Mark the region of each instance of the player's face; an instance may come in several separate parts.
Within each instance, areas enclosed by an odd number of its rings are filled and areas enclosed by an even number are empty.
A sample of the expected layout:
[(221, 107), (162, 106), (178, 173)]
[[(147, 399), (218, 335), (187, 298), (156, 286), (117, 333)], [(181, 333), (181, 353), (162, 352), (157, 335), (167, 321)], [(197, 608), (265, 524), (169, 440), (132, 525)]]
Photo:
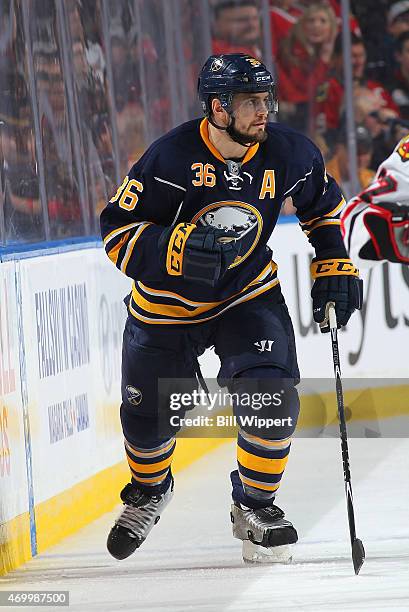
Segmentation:
[(265, 130), (269, 112), (270, 99), (268, 93), (263, 93), (241, 94), (236, 94), (233, 99), (232, 109), (235, 120), (234, 129), (243, 137), (248, 137), (250, 142), (262, 142), (266, 139), (266, 134)]

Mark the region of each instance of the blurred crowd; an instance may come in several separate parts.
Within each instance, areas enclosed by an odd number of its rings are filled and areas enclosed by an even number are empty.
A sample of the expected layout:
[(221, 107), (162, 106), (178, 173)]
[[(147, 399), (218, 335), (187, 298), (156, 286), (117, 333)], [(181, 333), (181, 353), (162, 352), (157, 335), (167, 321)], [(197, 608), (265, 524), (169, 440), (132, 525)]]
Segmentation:
[[(341, 185), (347, 198), (353, 196), (349, 168), (346, 132), (342, 26), (340, 0), (269, 0), (269, 13), (271, 36), (271, 53), (274, 60), (280, 109), (278, 119), (311, 137), (322, 150), (329, 171)], [(351, 64), (353, 79), (353, 94), (356, 129), (358, 177), (362, 189), (369, 184), (380, 162), (390, 154), (398, 139), (409, 132), (409, 0), (396, 2), (363, 0), (351, 1), (351, 13), (349, 17), (349, 28), (351, 35)], [(268, 51), (262, 45), (262, 17), (257, 0), (222, 0), (214, 3), (213, 52), (229, 52), (242, 51), (266, 59)]]
[[(353, 196), (346, 140), (343, 52), (340, 0), (208, 0), (203, 2), (187, 0), (103, 0), (2, 0), (0, 7), (0, 244), (94, 234), (97, 230), (98, 214), (130, 167), (150, 142), (178, 123), (200, 115), (196, 94), (197, 73), (209, 53), (245, 52), (262, 59), (275, 70), (280, 107), (278, 119), (311, 137), (323, 152), (329, 172), (338, 180), (347, 198)], [(359, 178), (362, 188), (369, 183), (379, 163), (389, 155), (398, 138), (409, 132), (409, 0), (392, 1), (372, 0), (351, 0), (350, 31)]]
[[(51, 0), (1, 0), (0, 10), (0, 243), (53, 239), (96, 234), (98, 230), (98, 215), (129, 168), (130, 161), (139, 158), (149, 141), (161, 135), (173, 125), (169, 110), (169, 77), (166, 59), (164, 18), (161, 3), (157, 1), (147, 3), (140, 15), (135, 15), (136, 3), (132, 0), (65, 0), (64, 4)], [(151, 131), (147, 137), (147, 122)], [(46, 201), (46, 211), (41, 203)]]

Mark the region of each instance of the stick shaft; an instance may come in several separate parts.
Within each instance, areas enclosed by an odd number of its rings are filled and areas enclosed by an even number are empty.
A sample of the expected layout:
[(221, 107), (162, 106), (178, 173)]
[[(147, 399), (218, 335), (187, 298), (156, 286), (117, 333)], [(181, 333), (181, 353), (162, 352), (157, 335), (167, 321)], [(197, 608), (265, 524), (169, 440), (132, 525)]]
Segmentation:
[(336, 385), (336, 391), (339, 421), (344, 480), (346, 498), (352, 557), (355, 574), (358, 574), (363, 564), (365, 557), (365, 551), (362, 542), (356, 536), (355, 517), (354, 513), (352, 489), (349, 456), (347, 431), (345, 415), (340, 362), (337, 331), (337, 325), (335, 305), (332, 301), (327, 306), (328, 310), (327, 314), (330, 329), (334, 370)]
[(344, 404), (339, 351), (335, 310), (335, 306), (331, 303), (329, 307), (329, 315), (331, 339), (334, 372), (336, 384), (336, 391), (338, 411), (340, 435), (343, 467), (344, 477), (345, 491), (347, 502), (348, 519), (351, 542), (351, 545), (356, 538), (356, 534), (351, 478), (349, 458), (348, 440)]
[(355, 522), (353, 506), (353, 502), (348, 443), (343, 394), (340, 365), (339, 352), (337, 333), (337, 328), (331, 328), (331, 339), (333, 359), (334, 371), (336, 382), (336, 391), (338, 411), (340, 435), (343, 467), (344, 477), (345, 491), (347, 502), (348, 517), (351, 543), (352, 544), (356, 537)]

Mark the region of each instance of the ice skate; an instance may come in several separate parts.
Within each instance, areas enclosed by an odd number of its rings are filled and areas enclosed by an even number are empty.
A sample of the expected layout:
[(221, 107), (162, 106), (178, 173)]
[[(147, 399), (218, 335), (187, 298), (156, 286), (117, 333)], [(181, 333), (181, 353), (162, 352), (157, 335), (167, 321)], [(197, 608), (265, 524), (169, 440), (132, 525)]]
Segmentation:
[(231, 507), (231, 516), (233, 536), (243, 541), (242, 555), (245, 563), (290, 563), (292, 558), (292, 545), (298, 541), (297, 533), (291, 522), (284, 519), (284, 512), (275, 505), (260, 509), (252, 509), (235, 502)]
[(126, 558), (142, 545), (152, 528), (159, 520), (162, 512), (170, 501), (173, 495), (173, 482), (166, 492), (162, 494), (150, 496), (138, 489), (136, 485), (129, 482), (121, 492), (121, 498), (124, 503), (124, 508), (116, 521), (109, 534), (107, 541), (107, 548), (111, 555), (117, 559), (121, 560)]

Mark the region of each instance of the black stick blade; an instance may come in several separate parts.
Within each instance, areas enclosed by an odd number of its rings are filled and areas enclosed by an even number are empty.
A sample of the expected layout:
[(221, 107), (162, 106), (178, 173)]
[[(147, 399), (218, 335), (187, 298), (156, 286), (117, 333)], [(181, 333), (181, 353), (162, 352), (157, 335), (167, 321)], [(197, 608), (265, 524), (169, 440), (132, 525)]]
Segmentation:
[(364, 562), (365, 558), (365, 552), (363, 544), (361, 540), (356, 538), (353, 542), (352, 547), (352, 557), (354, 569), (357, 576)]

